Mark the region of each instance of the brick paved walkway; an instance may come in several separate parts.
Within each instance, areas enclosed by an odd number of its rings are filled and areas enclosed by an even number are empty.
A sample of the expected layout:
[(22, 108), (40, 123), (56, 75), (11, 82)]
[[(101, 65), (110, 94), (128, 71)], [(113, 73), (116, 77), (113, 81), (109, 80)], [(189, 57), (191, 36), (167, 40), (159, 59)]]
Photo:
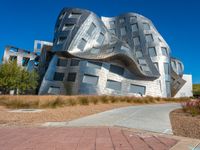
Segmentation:
[(99, 128), (0, 128), (0, 150), (168, 150), (178, 142), (173, 139), (166, 138), (166, 137), (137, 133), (123, 129), (117, 128), (110, 128), (103, 127)]

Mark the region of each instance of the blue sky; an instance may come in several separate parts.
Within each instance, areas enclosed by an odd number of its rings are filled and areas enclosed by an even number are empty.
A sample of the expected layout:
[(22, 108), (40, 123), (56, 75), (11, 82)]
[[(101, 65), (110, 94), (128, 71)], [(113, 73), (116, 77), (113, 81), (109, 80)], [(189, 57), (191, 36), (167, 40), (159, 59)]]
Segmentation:
[(196, 0), (1, 0), (0, 9), (0, 58), (2, 57), (5, 45), (12, 45), (29, 50), (33, 50), (33, 43), (34, 39), (52, 41), (55, 21), (60, 11), (64, 7), (76, 7), (88, 9), (94, 12), (100, 16), (114, 16), (128, 12), (135, 12), (143, 15), (151, 19), (154, 24), (171, 48), (172, 56), (179, 58), (184, 63), (185, 69), (185, 73), (193, 74), (193, 83), (200, 83), (200, 50), (199, 46), (200, 40), (200, 1)]

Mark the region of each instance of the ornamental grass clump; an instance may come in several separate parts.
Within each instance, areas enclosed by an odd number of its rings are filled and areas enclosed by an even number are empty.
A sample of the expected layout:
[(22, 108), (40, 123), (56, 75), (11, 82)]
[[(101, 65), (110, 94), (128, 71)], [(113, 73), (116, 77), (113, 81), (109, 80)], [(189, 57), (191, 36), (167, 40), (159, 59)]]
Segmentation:
[(193, 116), (195, 116), (200, 115), (200, 101), (198, 100), (192, 100), (194, 101), (190, 101), (183, 103), (182, 102), (182, 107), (183, 111), (192, 115)]

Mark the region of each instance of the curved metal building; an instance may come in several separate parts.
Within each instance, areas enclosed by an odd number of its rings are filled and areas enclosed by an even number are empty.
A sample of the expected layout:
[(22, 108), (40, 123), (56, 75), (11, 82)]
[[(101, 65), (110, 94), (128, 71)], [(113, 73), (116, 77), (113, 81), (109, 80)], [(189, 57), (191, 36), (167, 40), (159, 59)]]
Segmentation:
[(91, 94), (122, 95), (145, 95), (165, 97), (170, 97), (175, 95), (184, 84), (185, 82), (182, 78), (184, 65), (178, 60), (171, 57), (170, 49), (168, 45), (156, 29), (151, 21), (143, 16), (135, 13), (129, 13), (110, 18), (106, 17), (99, 18), (97, 15), (90, 11), (82, 9), (72, 8), (63, 9), (58, 17), (55, 27), (55, 31), (52, 50), (51, 48), (51, 58), (47, 69), (40, 87), (39, 94)]

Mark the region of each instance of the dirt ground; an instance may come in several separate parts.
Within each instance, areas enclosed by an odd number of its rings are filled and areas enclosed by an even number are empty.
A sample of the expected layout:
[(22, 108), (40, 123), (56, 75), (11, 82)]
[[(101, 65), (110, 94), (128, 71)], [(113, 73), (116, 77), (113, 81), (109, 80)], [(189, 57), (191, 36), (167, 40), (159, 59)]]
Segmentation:
[(85, 116), (108, 110), (115, 108), (123, 107), (128, 106), (134, 105), (136, 104), (122, 103), (112, 103), (108, 104), (101, 104), (95, 105), (91, 104), (87, 106), (82, 106), (82, 105), (63, 107), (51, 109), (44, 109), (44, 111), (40, 112), (8, 112), (10, 109), (0, 106), (0, 127), (17, 126), (37, 126), (41, 124), (46, 122), (61, 121), (67, 121)]

